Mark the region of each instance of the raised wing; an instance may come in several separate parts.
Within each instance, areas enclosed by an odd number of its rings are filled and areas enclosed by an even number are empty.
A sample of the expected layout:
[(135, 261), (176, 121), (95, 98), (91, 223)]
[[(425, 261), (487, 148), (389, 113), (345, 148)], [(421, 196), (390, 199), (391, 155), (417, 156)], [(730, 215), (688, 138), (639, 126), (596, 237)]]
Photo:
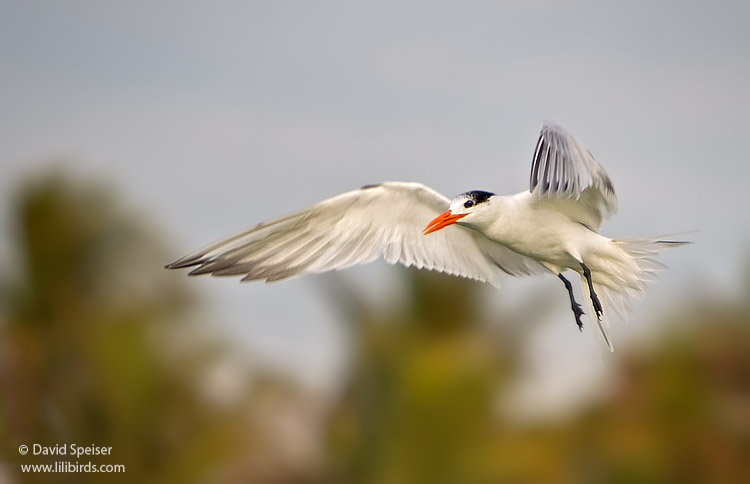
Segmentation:
[(538, 200), (553, 200), (559, 210), (565, 211), (574, 219), (596, 230), (601, 226), (602, 220), (611, 216), (617, 211), (617, 200), (612, 183), (604, 169), (595, 159), (589, 150), (561, 127), (550, 123), (544, 123), (535, 149), (531, 171), (529, 191), (536, 195)]
[(166, 267), (171, 269), (197, 266), (190, 274), (210, 274), (220, 276), (244, 275), (243, 280), (259, 280), (274, 281), (300, 275), (341, 269), (383, 257), (388, 262), (443, 272), (454, 275), (497, 284), (501, 272), (520, 275), (543, 271), (535, 261), (496, 244), (474, 230), (458, 225), (425, 236), (422, 232), (426, 224), (448, 208), (449, 200), (432, 189), (417, 183), (389, 182), (348, 192), (321, 202), (308, 209), (265, 223), (216, 243), (178, 260)]

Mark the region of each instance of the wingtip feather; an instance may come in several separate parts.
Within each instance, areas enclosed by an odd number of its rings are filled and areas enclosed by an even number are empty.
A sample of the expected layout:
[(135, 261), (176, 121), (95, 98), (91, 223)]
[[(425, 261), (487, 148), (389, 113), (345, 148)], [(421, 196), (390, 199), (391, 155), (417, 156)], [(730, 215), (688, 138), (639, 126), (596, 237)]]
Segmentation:
[(203, 262), (201, 257), (184, 257), (171, 263), (164, 266), (164, 268), (169, 269), (178, 269), (183, 268), (190, 267), (201, 264)]

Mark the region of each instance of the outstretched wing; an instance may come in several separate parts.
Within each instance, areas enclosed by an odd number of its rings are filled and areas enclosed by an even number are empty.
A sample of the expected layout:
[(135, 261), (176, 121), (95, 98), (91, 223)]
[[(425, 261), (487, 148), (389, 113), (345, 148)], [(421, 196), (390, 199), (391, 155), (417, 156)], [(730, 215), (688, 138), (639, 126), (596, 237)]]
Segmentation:
[(474, 230), (458, 225), (425, 236), (422, 232), (427, 223), (449, 208), (449, 200), (432, 189), (417, 183), (389, 182), (348, 192), (321, 202), (308, 209), (268, 222), (218, 242), (169, 264), (167, 268), (197, 267), (189, 274), (210, 274), (220, 276), (243, 275), (243, 280), (259, 280), (274, 281), (300, 275), (342, 269), (383, 257), (388, 262), (443, 272), (454, 275), (497, 284), (499, 275), (504, 272), (514, 275), (522, 275), (544, 271), (535, 261), (496, 244)]
[(617, 211), (617, 200), (612, 183), (604, 169), (595, 159), (589, 150), (564, 129), (551, 123), (544, 123), (535, 150), (532, 164), (529, 190), (540, 201), (546, 200), (555, 204), (557, 209), (564, 211), (577, 221), (595, 230), (601, 226), (602, 220), (611, 216)]

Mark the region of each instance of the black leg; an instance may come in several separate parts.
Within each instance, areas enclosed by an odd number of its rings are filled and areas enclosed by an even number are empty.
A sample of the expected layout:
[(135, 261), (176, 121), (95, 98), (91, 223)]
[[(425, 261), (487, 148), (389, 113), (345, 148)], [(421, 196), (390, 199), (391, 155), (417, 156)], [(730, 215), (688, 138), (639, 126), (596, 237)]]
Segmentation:
[(580, 263), (583, 270), (584, 276), (588, 284), (591, 299), (598, 318), (601, 322), (603, 313), (603, 309), (599, 299), (593, 287), (590, 270), (584, 263)]
[(557, 275), (563, 282), (565, 286), (568, 291), (571, 303), (571, 309), (573, 310), (578, 327), (582, 332), (583, 324), (580, 318), (584, 313), (580, 305), (576, 302), (570, 281), (567, 279), (561, 273)]

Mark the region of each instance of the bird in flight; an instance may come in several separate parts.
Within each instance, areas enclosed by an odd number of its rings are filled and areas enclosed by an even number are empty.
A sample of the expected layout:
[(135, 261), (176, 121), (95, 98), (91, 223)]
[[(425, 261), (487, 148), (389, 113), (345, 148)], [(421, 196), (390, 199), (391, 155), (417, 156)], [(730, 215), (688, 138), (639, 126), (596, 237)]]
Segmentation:
[(498, 285), (502, 274), (518, 276), (546, 273), (556, 274), (567, 290), (576, 323), (581, 330), (584, 312), (575, 298), (572, 286), (564, 272), (571, 270), (579, 274), (588, 309), (593, 314), (605, 345), (613, 351), (607, 317), (610, 311), (624, 318), (629, 297), (643, 293), (644, 286), (663, 265), (654, 258), (661, 249), (688, 243), (656, 237), (611, 239), (597, 233), (603, 221), (617, 211), (617, 201), (611, 179), (587, 148), (560, 126), (544, 123), (534, 152), (528, 190), (507, 197), (477, 190), (462, 193), (451, 200), (421, 183), (389, 182), (366, 186), (331, 198), (296, 213), (263, 223), (192, 253), (166, 266), (170, 269), (194, 267), (189, 275), (242, 276), (242, 281), (258, 280), (275, 281), (305, 274), (337, 270), (383, 258), (390, 263), (437, 271)]

